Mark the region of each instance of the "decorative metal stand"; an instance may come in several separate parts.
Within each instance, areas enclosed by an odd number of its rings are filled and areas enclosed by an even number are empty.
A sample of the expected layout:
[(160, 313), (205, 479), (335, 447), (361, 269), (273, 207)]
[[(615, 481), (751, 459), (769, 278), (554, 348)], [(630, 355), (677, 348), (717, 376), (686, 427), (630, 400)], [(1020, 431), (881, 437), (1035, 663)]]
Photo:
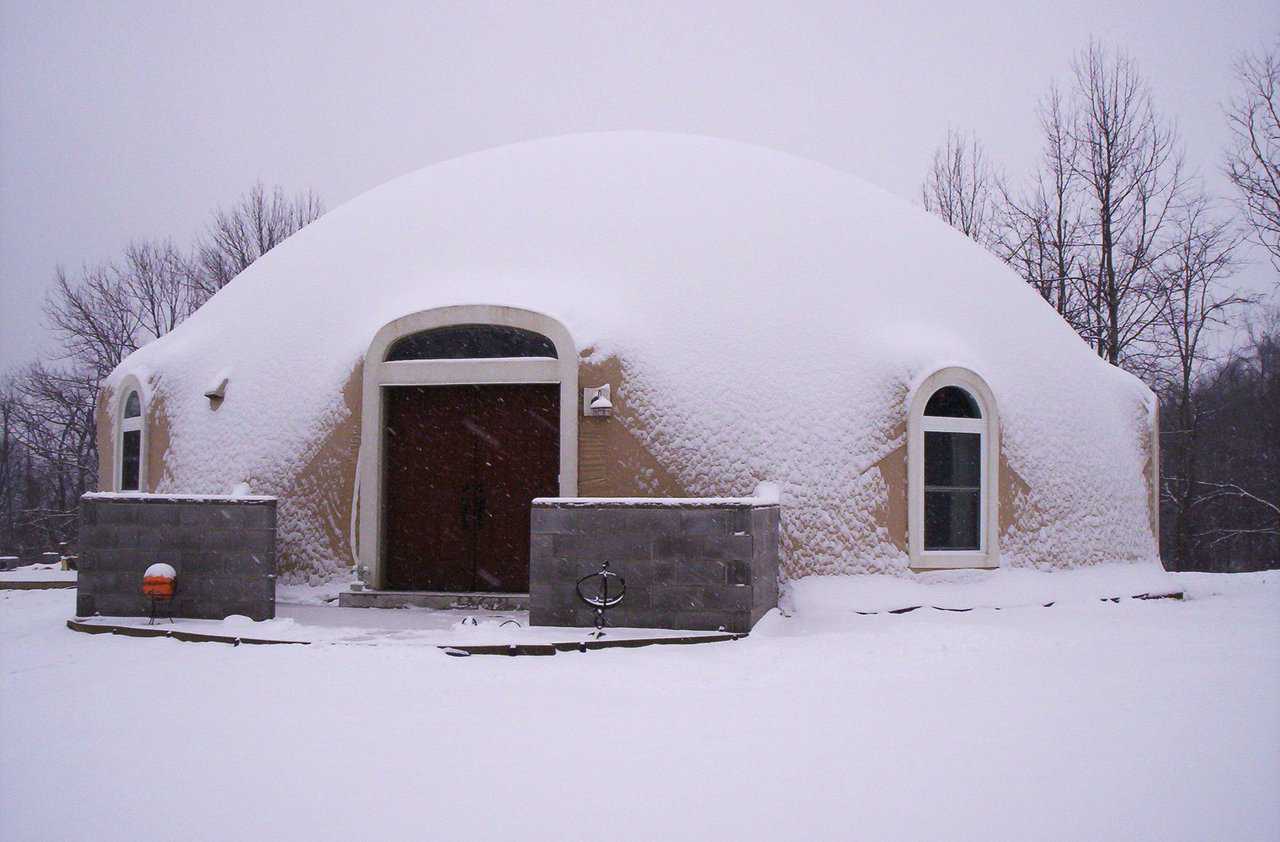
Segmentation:
[(149, 596), (150, 606), (150, 619), (148, 625), (154, 625), (159, 616), (166, 616), (171, 624), (174, 622), (173, 611), (173, 600), (171, 596), (167, 598), (154, 596)]
[[(593, 607), (595, 611), (595, 631), (592, 636), (599, 638), (604, 636), (605, 618), (605, 611), (621, 603), (625, 596), (626, 590), (625, 579), (617, 574), (609, 571), (609, 561), (604, 561), (599, 572), (582, 577), (576, 584), (576, 590), (579, 597), (583, 602)], [(594, 583), (593, 591), (590, 583)], [(616, 593), (611, 589), (616, 587)]]

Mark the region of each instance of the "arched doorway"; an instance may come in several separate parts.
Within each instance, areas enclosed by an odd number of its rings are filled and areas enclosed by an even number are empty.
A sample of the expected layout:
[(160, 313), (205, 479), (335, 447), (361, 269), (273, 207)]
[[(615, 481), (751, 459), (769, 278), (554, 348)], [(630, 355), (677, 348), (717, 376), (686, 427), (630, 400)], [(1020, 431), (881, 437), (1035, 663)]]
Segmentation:
[(521, 593), (528, 590), (530, 500), (536, 497), (576, 494), (576, 353), (566, 330), (552, 319), (529, 311), (489, 306), (444, 308), (402, 318), (380, 330), (366, 358), (360, 478), (360, 556), (369, 584), (380, 589), (442, 592)]

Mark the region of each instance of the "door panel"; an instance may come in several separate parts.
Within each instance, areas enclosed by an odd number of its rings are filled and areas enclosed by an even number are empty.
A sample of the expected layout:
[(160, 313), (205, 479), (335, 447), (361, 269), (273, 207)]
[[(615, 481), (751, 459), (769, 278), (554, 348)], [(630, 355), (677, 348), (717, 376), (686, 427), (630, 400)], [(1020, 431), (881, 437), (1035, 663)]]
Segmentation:
[(385, 389), (384, 440), (384, 550), (388, 588), (404, 590), (468, 590), (472, 579), (473, 536), (462, 504), (469, 499), (473, 478), (471, 438), (462, 425), (470, 399), (471, 387), (446, 386), (442, 387), (399, 387)]
[(478, 528), (475, 590), (524, 593), (528, 590), (531, 501), (536, 497), (558, 495), (559, 462), (559, 386), (554, 384), (522, 384), (483, 387), (478, 397), (475, 419), (485, 434), (477, 437), (479, 482), (483, 488), (483, 509)]
[(524, 592), (528, 589), (530, 502), (534, 497), (558, 494), (559, 452), (559, 386), (551, 384), (389, 387), (385, 389), (384, 470), (384, 554), (388, 588), (412, 590)]

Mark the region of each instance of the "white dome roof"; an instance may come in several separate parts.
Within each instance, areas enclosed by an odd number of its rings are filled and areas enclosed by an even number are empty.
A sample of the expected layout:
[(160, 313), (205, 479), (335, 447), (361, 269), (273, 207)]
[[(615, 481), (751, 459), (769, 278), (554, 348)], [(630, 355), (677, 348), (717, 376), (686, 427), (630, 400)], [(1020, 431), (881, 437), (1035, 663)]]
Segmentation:
[[(866, 473), (897, 445), (910, 387), (944, 365), (963, 365), (984, 377), (999, 404), (1006, 457), (1048, 515), (1040, 541), (1089, 518), (1117, 525), (1099, 537), (1123, 552), (1146, 529), (1145, 453), (1138, 439), (1151, 395), (1139, 382), (1102, 362), (1013, 271), (938, 219), (841, 171), (766, 149), (702, 137), (645, 133), (605, 133), (561, 137), (503, 147), (440, 163), (391, 181), (337, 208), (259, 260), (178, 329), (126, 359), (111, 381), (132, 373), (161, 393), (171, 422), (167, 481), (176, 491), (222, 491), (250, 476), (287, 475), (323, 432), (347, 413), (339, 392), (381, 326), (408, 313), (454, 304), (499, 304), (539, 311), (563, 322), (579, 348), (624, 359), (629, 402), (647, 426), (636, 433), (697, 494), (747, 494), (758, 477), (779, 481), (793, 506), (788, 529), (820, 536), (863, 528), (857, 509), (883, 496), (883, 481)], [(203, 393), (225, 373), (231, 375), (225, 405), (212, 414)], [(867, 546), (864, 555), (894, 554), (888, 547)]]

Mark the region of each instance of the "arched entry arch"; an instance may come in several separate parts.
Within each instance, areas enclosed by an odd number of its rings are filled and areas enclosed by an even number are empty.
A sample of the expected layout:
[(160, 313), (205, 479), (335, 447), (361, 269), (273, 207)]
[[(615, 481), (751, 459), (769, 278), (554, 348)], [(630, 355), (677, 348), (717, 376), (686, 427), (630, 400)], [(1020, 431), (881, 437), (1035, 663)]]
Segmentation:
[[(464, 305), (429, 310), (403, 316), (380, 329), (369, 346), (363, 372), (361, 439), (358, 475), (359, 560), (366, 583), (375, 588), (391, 587), (395, 562), (389, 563), (388, 544), (396, 527), (388, 528), (388, 505), (402, 511), (405, 501), (396, 502), (401, 482), (389, 476), (388, 459), (400, 453), (429, 452), (434, 462), (411, 467), (413, 472), (433, 470), (459, 449), (441, 439), (444, 447), (413, 447), (404, 451), (401, 441), (387, 442), (413, 413), (431, 412), (468, 400), (482, 416), (506, 413), (508, 427), (513, 398), (535, 392), (535, 406), (515, 410), (529, 415), (531, 424), (545, 424), (549, 410), (558, 418), (558, 476), (549, 492), (571, 497), (577, 494), (577, 352), (569, 332), (556, 319), (530, 310), (494, 305)], [(460, 511), (421, 512), (422, 518), (457, 519), (464, 527), (490, 508), (472, 491), (465, 492)], [(487, 442), (493, 437), (483, 430), (470, 431)], [(416, 428), (413, 435), (431, 436)]]

